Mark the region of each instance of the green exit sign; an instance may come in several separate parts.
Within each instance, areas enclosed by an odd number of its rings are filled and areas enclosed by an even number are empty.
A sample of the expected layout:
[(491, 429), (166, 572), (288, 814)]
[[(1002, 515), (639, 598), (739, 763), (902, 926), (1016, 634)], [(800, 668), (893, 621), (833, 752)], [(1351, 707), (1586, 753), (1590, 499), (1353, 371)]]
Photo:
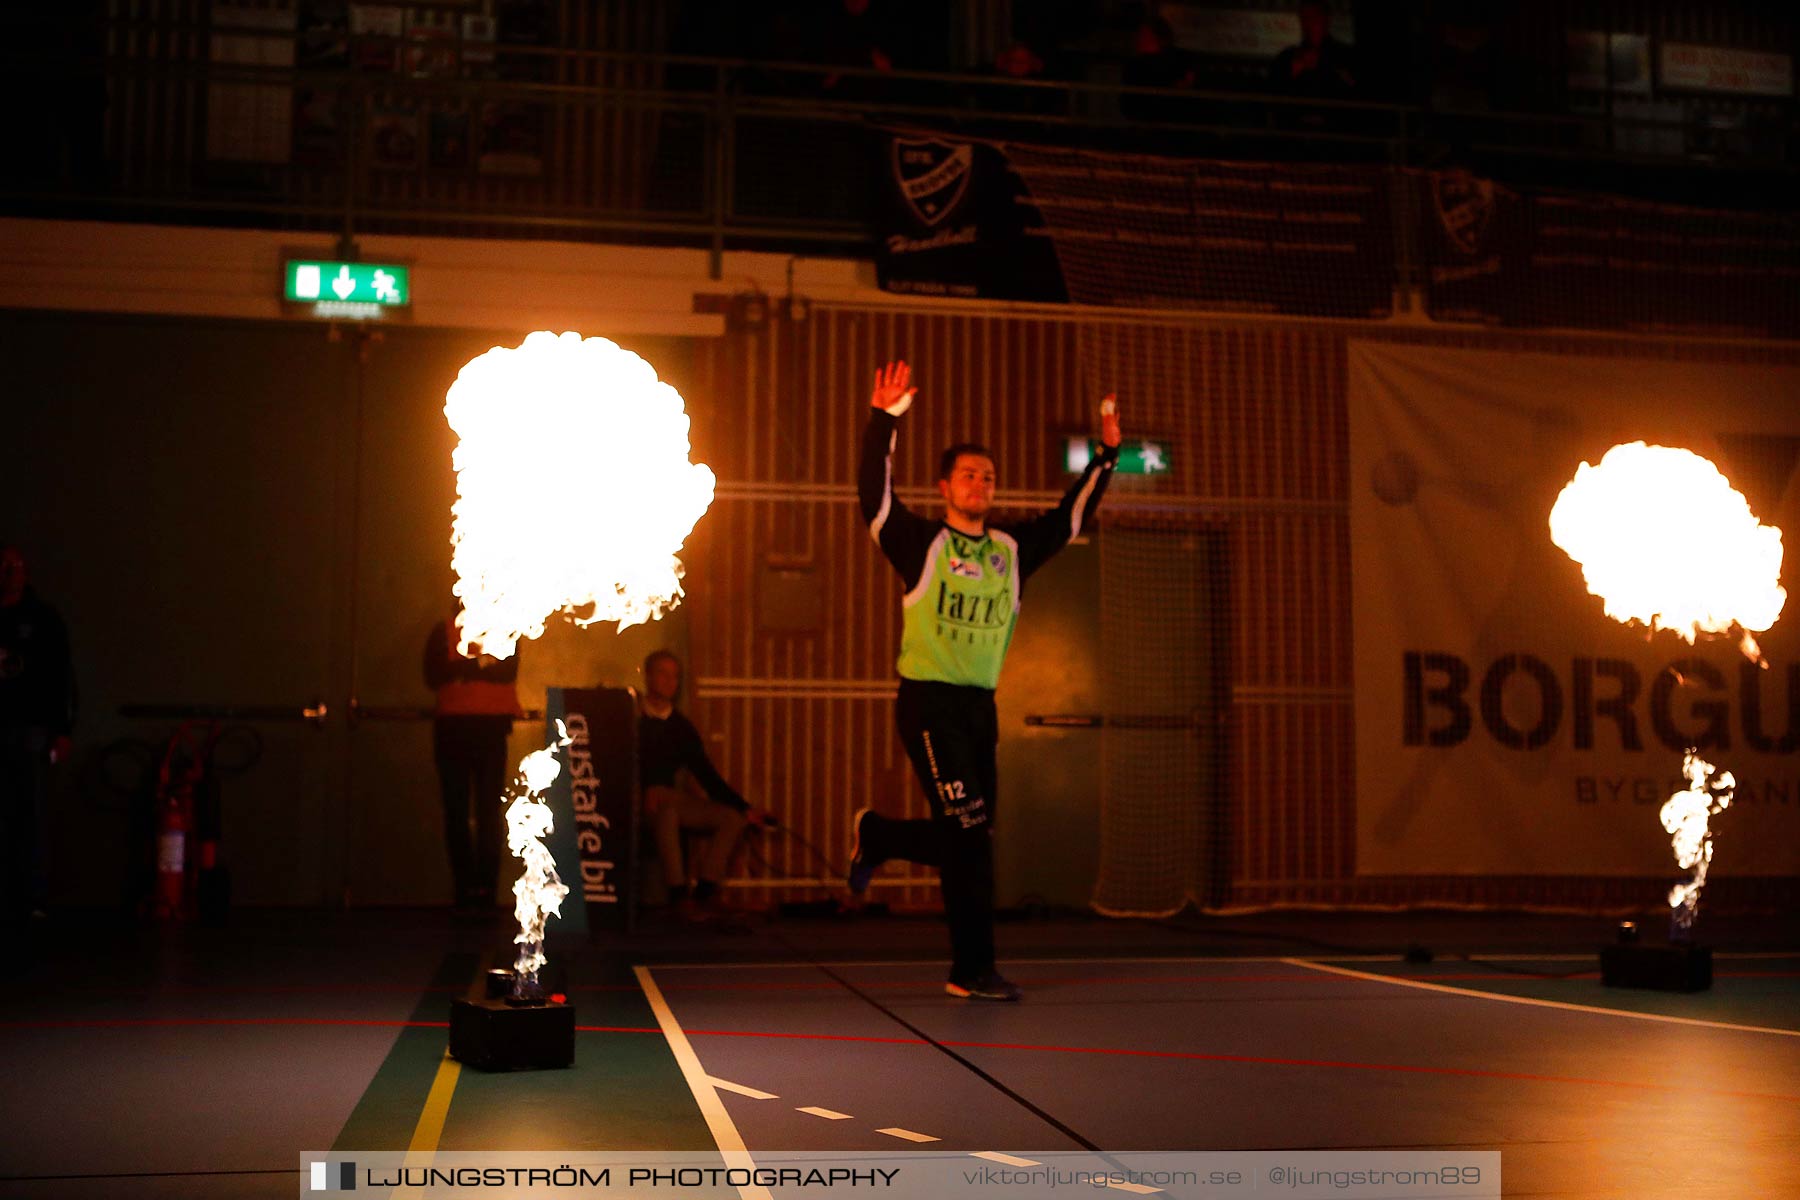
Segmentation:
[(288, 259), (284, 271), (284, 299), (291, 304), (312, 306), (313, 314), (326, 317), (379, 318), (392, 310), (408, 308), (411, 302), (410, 271), (405, 265), (301, 259)]
[[(1116, 472), (1120, 474), (1155, 475), (1167, 473), (1171, 468), (1169, 449), (1166, 442), (1143, 440), (1126, 440), (1121, 442)], [(1066, 460), (1068, 473), (1078, 473), (1085, 469), (1102, 445), (1098, 440), (1080, 437), (1069, 437), (1067, 441)]]

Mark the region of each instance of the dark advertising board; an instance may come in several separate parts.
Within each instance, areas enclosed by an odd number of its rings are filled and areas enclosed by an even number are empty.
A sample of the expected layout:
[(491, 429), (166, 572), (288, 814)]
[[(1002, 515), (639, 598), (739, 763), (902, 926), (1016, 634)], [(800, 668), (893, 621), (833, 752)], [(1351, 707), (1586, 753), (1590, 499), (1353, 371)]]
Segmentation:
[(876, 262), (880, 286), (887, 291), (922, 295), (1060, 302), (1067, 299), (1053, 248), (1027, 190), (1000, 150), (990, 144), (929, 135), (907, 136), (891, 135), (883, 161), (882, 222)]
[(1791, 338), (1800, 333), (1800, 222), (1785, 214), (1701, 210), (1616, 197), (1515, 192), (1466, 172), (1449, 170), (1420, 176), (1420, 213), (1427, 310), (1432, 319), (1522, 327), (1609, 330), (1682, 335)]
[(560, 923), (553, 922), (551, 931), (630, 930), (635, 917), (637, 821), (636, 705), (631, 691), (614, 688), (550, 688), (546, 700), (547, 741), (555, 741), (559, 719), (572, 741), (557, 752), (563, 768), (545, 795), (555, 824), (548, 840), (561, 880), (571, 889), (563, 904)]
[(1270, 313), (1368, 319), (1392, 312), (1394, 265), (1391, 187), (1387, 173), (1367, 167), (1188, 160), (1019, 143), (996, 146), (939, 139), (895, 137), (892, 148), (888, 234), (884, 243), (882, 285), (889, 290), (1041, 300), (1066, 300), (1089, 305)]

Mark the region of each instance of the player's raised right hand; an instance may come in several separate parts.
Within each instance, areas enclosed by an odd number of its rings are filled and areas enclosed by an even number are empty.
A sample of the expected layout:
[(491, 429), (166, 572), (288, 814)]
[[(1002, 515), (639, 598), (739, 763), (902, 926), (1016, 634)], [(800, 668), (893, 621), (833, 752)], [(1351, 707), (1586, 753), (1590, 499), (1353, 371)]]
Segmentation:
[(912, 387), (910, 367), (903, 361), (895, 361), (877, 370), (871, 397), (871, 406), (882, 410), (893, 416), (901, 415), (909, 408), (917, 389)]

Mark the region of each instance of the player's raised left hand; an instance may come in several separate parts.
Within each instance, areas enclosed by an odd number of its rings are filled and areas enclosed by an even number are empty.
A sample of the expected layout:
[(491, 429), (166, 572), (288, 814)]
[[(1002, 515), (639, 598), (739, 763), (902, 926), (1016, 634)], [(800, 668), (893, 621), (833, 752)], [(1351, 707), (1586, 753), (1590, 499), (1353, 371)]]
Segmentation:
[(1118, 406), (1115, 393), (1110, 393), (1103, 398), (1100, 406), (1101, 426), (1101, 439), (1104, 445), (1110, 448), (1117, 448), (1121, 441), (1121, 431), (1118, 416)]

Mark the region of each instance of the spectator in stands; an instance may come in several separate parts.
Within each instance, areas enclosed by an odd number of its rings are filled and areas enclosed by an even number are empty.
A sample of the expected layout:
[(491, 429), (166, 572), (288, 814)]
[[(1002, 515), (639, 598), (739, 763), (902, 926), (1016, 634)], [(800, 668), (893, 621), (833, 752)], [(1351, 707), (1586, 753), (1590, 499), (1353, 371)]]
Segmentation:
[(76, 693), (66, 627), (58, 613), (29, 586), (26, 559), (18, 547), (0, 542), (0, 844), (8, 849), (4, 866), (5, 918), (46, 916), (49, 860), (48, 805), (51, 768), (70, 757)]
[[(658, 649), (645, 658), (643, 665), (644, 689), (640, 702), (638, 733), (639, 773), (644, 810), (653, 828), (670, 902), (686, 920), (708, 916), (717, 905), (719, 888), (745, 828), (758, 829), (769, 823), (768, 814), (751, 806), (717, 771), (694, 724), (676, 707), (682, 684), (682, 663), (672, 652)], [(684, 832), (706, 835), (710, 840), (693, 873), (698, 879), (690, 891), (688, 867), (680, 838)]]
[[(1066, 111), (1066, 94), (1061, 89), (1000, 87), (984, 89), (982, 107), (997, 112), (1050, 114)], [(1010, 43), (996, 56), (992, 65), (992, 72), (998, 79), (1043, 82), (1055, 77), (1046, 58), (1031, 41), (1021, 38)]]
[(1302, 41), (1280, 52), (1272, 65), (1271, 80), (1277, 90), (1314, 99), (1349, 99), (1356, 93), (1357, 84), (1351, 48), (1331, 36), (1329, 7), (1321, 0), (1306, 0), (1298, 7)]
[[(870, 68), (882, 72), (894, 70), (893, 37), (886, 24), (883, 11), (870, 0), (828, 0), (828, 5), (818, 25), (814, 59), (823, 64), (852, 68)], [(852, 76), (834, 72), (823, 77), (822, 86), (828, 96), (853, 99), (873, 99), (879, 90), (867, 76)]]
[(1015, 40), (996, 56), (993, 69), (1002, 76), (1019, 80), (1043, 78), (1046, 69), (1044, 60), (1029, 44)]
[[(1191, 89), (1195, 82), (1195, 68), (1191, 56), (1177, 44), (1172, 27), (1161, 17), (1146, 11), (1133, 32), (1133, 54), (1123, 63), (1122, 82), (1130, 88)], [(1160, 97), (1126, 94), (1121, 97), (1121, 112), (1130, 119), (1153, 122), (1178, 121), (1185, 115), (1183, 102)]]

